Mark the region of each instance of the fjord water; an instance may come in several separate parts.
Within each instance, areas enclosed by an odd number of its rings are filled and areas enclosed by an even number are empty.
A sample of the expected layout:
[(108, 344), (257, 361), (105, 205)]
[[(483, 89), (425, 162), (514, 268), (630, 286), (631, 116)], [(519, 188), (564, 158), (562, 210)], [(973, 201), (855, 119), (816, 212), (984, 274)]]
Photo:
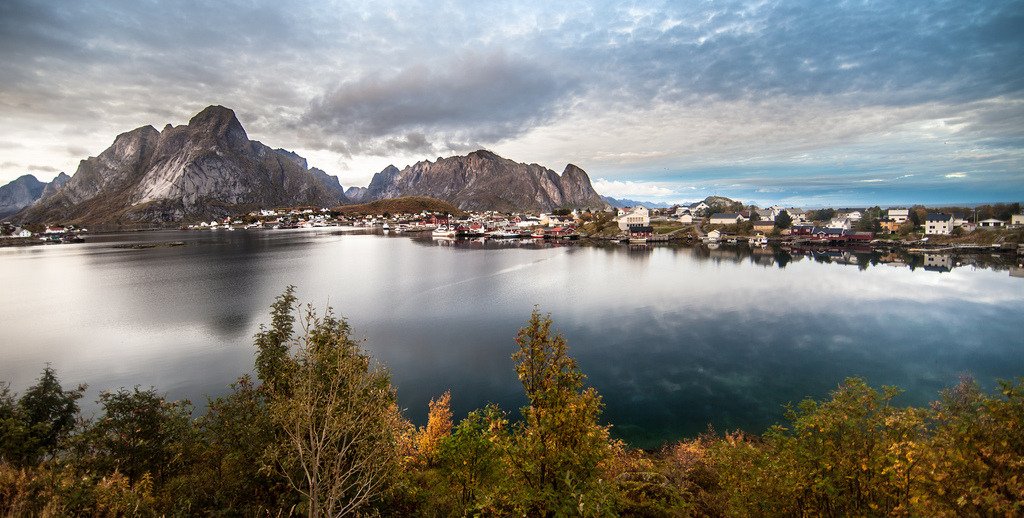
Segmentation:
[[(92, 236), (87, 244), (0, 249), (0, 315), (0, 379), (23, 391), (49, 361), (66, 384), (89, 383), (91, 400), (100, 390), (153, 385), (173, 398), (189, 398), (201, 406), (207, 395), (222, 395), (235, 378), (252, 370), (252, 339), (275, 297), (288, 285), (297, 285), (299, 299), (321, 308), (330, 305), (347, 319), (372, 355), (391, 369), (401, 405), (415, 422), (424, 422), (428, 400), (450, 388), (456, 417), (492, 401), (514, 413), (524, 401), (510, 358), (515, 334), (535, 306), (551, 315), (589, 381), (605, 398), (604, 420), (614, 424), (614, 432), (634, 444), (647, 447), (714, 428), (759, 431), (783, 418), (783, 405), (808, 397), (822, 398), (847, 376), (862, 376), (874, 385), (893, 384), (906, 390), (899, 402), (923, 405), (967, 373), (991, 389), (996, 379), (1024, 375), (1024, 279), (1009, 276), (1006, 270), (968, 267), (943, 272), (877, 264), (868, 268), (803, 259), (781, 261), (728, 249), (710, 251), (703, 247), (543, 246), (487, 245), (331, 231), (222, 231), (214, 232), (162, 232)], [(180, 241), (186, 246), (143, 249), (115, 248), (118, 243)]]

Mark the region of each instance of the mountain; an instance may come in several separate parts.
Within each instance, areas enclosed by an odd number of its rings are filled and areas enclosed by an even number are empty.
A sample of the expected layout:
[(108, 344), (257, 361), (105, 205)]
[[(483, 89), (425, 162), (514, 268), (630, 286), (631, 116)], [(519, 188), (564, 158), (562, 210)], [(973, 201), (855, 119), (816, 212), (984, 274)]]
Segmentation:
[(626, 208), (640, 206), (650, 209), (661, 208), (667, 208), (671, 206), (666, 203), (660, 203), (643, 201), (639, 201), (627, 199), (618, 199), (606, 196), (601, 196), (602, 200), (613, 207), (620, 208)]
[(334, 190), (309, 170), (305, 159), (293, 152), (271, 148), (257, 141), (250, 140), (232, 110), (221, 106), (210, 106), (193, 117), (186, 126), (167, 125), (160, 131), (149, 125), (118, 135), (110, 147), (98, 155), (81, 161), (76, 172), (61, 189), (16, 215), (23, 222), (56, 222), (118, 225), (145, 222), (174, 222), (219, 217), (263, 206), (313, 205), (333, 206), (344, 201), (337, 194), (341, 186)]
[(69, 181), (71, 177), (61, 171), (58, 176), (54, 178), (51, 182), (47, 183), (40, 196), (40, 199), (48, 198), (54, 194)]
[(62, 172), (49, 183), (39, 181), (35, 176), (30, 174), (24, 175), (5, 185), (0, 187), (0, 218), (5, 218), (14, 214), (31, 205), (56, 193), (71, 178), (66, 174)]
[(38, 180), (34, 175), (26, 174), (1, 187), (0, 188), (0, 218), (6, 217), (15, 213), (35, 202), (41, 195), (47, 184)]
[(478, 150), (467, 155), (438, 159), (434, 162), (422, 161), (400, 170), (391, 165), (374, 175), (365, 192), (349, 190), (346, 194), (363, 202), (409, 196), (426, 196), (449, 202), (463, 210), (490, 210), (509, 211), (524, 210), (547, 211), (559, 208), (605, 207), (605, 203), (594, 190), (586, 173), (575, 165), (568, 164), (561, 175), (539, 165), (518, 163), (485, 150)]
[(346, 191), (340, 183), (340, 181), (338, 177), (334, 175), (329, 175), (325, 172), (317, 168), (310, 168), (309, 171), (321, 184), (326, 189), (336, 197), (339, 203), (344, 204), (350, 203), (349, 199), (346, 195)]
[(353, 187), (348, 188), (345, 192), (347, 198), (354, 203), (359, 203), (365, 198), (368, 191), (367, 187), (357, 187), (353, 186)]

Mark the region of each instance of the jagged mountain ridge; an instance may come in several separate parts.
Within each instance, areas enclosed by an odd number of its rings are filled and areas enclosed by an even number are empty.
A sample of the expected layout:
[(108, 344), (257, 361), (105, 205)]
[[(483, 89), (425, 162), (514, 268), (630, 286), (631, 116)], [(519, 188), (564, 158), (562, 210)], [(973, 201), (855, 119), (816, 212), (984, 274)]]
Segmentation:
[(587, 173), (573, 164), (567, 165), (561, 175), (537, 164), (518, 163), (485, 150), (480, 150), (465, 155), (418, 162), (401, 170), (393, 166), (389, 166), (375, 175), (366, 189), (350, 189), (345, 193), (355, 201), (363, 202), (408, 196), (427, 196), (449, 202), (464, 210), (499, 210), (504, 211), (525, 210), (548, 211), (558, 208), (598, 208), (607, 205), (594, 190)]
[(269, 147), (257, 141), (250, 140), (232, 110), (219, 106), (210, 106), (192, 118), (187, 125), (175, 126), (168, 124), (160, 131), (149, 125), (118, 135), (111, 146), (97, 156), (81, 161), (76, 172), (62, 189), (22, 211), (17, 217), (26, 222), (51, 222), (102, 224), (125, 224), (156, 221), (173, 222), (226, 216), (248, 207), (296, 205), (333, 206), (347, 201), (339, 184), (335, 189), (325, 181), (328, 175), (311, 172), (304, 158), (292, 152)]
[(668, 208), (670, 205), (666, 203), (660, 202), (638, 201), (624, 198), (620, 199), (602, 195), (601, 198), (607, 203), (613, 207), (618, 208), (626, 208), (640, 206), (650, 209)]
[(18, 212), (41, 199), (49, 197), (62, 187), (71, 178), (62, 172), (50, 182), (42, 182), (33, 175), (29, 174), (24, 175), (0, 187), (0, 218), (5, 218)]

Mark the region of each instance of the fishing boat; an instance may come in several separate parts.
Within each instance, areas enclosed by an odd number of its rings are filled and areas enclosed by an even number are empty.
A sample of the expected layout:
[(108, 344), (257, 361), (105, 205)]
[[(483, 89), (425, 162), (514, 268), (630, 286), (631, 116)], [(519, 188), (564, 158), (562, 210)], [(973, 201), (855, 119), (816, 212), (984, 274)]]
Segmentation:
[(764, 246), (768, 244), (768, 238), (762, 234), (758, 234), (748, 240), (748, 244), (755, 246)]

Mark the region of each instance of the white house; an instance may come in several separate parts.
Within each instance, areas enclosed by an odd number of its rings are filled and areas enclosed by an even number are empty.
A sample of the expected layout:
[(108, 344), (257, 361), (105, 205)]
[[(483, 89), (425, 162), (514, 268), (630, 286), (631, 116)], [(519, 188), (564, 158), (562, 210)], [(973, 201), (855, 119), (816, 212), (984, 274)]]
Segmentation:
[(851, 221), (859, 221), (863, 216), (861, 212), (862, 211), (851, 211), (846, 214), (846, 217)]
[(648, 209), (642, 206), (638, 206), (621, 215), (617, 220), (619, 228), (624, 231), (633, 226), (649, 226), (650, 222), (650, 214)]
[(791, 218), (794, 223), (802, 223), (806, 222), (806, 213), (803, 209), (792, 207), (790, 208), (784, 209)]
[(950, 235), (954, 226), (954, 218), (952, 214), (936, 213), (929, 213), (926, 218), (925, 233), (927, 235)]
[(983, 220), (978, 223), (980, 228), (994, 228), (1006, 226), (1006, 222), (994, 218)]
[(852, 229), (852, 224), (850, 218), (846, 217), (838, 217), (831, 220), (828, 226), (830, 228), (848, 230)]
[(33, 233), (30, 231), (26, 229), (22, 229), (21, 231), (14, 234), (15, 236), (24, 238), (28, 237), (32, 237)]
[(676, 217), (676, 220), (684, 224), (692, 224), (694, 219), (690, 213), (684, 213)]
[(893, 209), (891, 208), (887, 210), (887, 218), (899, 224), (906, 222), (909, 218), (909, 209)]
[(741, 214), (735, 213), (715, 213), (710, 218), (710, 224), (717, 224), (726, 225), (737, 224), (746, 220)]
[(1011, 216), (1010, 225), (1013, 226), (1024, 226), (1024, 214), (1015, 214)]

